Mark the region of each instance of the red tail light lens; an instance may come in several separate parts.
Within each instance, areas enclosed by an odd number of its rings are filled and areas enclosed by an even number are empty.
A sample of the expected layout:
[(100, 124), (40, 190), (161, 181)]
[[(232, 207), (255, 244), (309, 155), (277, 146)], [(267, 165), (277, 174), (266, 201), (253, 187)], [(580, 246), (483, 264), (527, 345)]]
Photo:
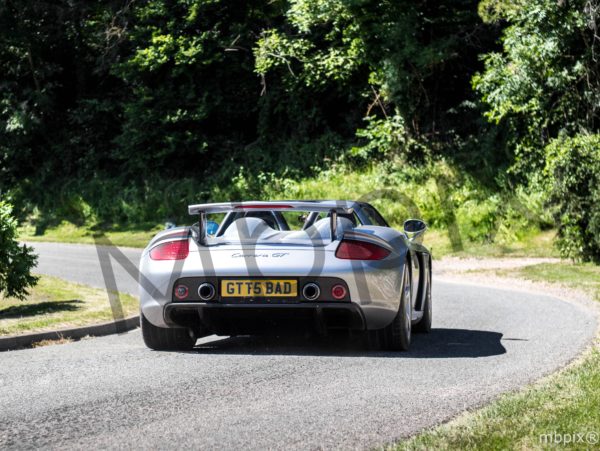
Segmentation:
[(150, 258), (153, 260), (179, 260), (187, 258), (189, 254), (189, 244), (188, 240), (181, 240), (177, 241), (173, 241), (162, 244), (155, 247), (150, 251)]
[(341, 300), (342, 299), (346, 296), (347, 292), (346, 288), (342, 285), (341, 284), (337, 284), (332, 287), (331, 292), (333, 298), (337, 300)]
[(372, 243), (354, 240), (343, 240), (338, 247), (335, 254), (337, 258), (343, 259), (366, 260), (380, 260), (386, 258), (390, 253), (390, 251), (382, 247)]

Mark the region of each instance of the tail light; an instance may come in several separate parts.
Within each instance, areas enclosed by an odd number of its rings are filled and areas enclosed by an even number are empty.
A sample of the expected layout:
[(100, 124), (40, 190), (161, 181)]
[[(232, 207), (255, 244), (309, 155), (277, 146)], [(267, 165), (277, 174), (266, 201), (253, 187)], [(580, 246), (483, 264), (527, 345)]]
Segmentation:
[(187, 258), (189, 254), (189, 240), (179, 240), (177, 241), (171, 241), (157, 246), (153, 248), (150, 252), (150, 258), (153, 260), (179, 260)]
[(343, 240), (338, 247), (335, 254), (337, 258), (343, 259), (364, 260), (380, 260), (386, 258), (390, 253), (390, 251), (373, 243), (355, 240)]
[(334, 299), (339, 300), (343, 299), (346, 295), (347, 294), (347, 290), (344, 285), (339, 284), (337, 284), (333, 286), (331, 290), (331, 294)]

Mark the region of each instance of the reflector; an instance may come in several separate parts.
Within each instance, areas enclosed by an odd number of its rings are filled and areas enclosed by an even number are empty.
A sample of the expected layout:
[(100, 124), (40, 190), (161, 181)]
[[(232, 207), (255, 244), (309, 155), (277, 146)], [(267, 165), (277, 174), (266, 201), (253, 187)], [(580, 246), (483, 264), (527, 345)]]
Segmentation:
[(188, 296), (189, 292), (188, 287), (184, 285), (178, 285), (175, 289), (175, 295), (178, 299), (182, 300), (186, 298)]
[(347, 291), (345, 287), (341, 284), (337, 284), (332, 287), (331, 292), (333, 298), (337, 300), (343, 299), (346, 295)]

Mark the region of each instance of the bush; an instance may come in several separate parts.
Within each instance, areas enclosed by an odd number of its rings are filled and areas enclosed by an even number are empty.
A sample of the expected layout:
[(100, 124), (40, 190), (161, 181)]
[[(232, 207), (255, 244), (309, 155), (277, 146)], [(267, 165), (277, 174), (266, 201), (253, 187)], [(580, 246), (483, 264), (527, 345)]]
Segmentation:
[(26, 288), (34, 286), (37, 282), (38, 278), (31, 275), (30, 271), (36, 264), (37, 256), (32, 253), (32, 249), (24, 245), (20, 246), (16, 240), (17, 228), (17, 222), (12, 216), (12, 206), (4, 201), (0, 201), (0, 293), (8, 297), (15, 297), (22, 300), (28, 293)]
[(489, 243), (508, 244), (516, 242), (552, 225), (552, 219), (545, 210), (546, 194), (540, 190), (525, 189), (520, 187), (511, 189), (500, 184), (494, 189), (486, 188), (480, 182), (446, 161), (428, 159), (425, 164), (413, 165), (400, 157), (354, 167), (347, 163), (333, 164), (329, 167), (303, 179), (279, 178), (274, 174), (252, 174), (244, 170), (228, 185), (210, 195), (209, 199), (247, 199), (255, 197), (261, 199), (338, 199), (361, 200), (371, 202), (393, 227), (401, 228), (404, 221), (411, 217), (422, 218), (433, 229), (451, 231), (457, 239), (465, 243)]
[(600, 135), (579, 135), (572, 138), (558, 138), (546, 147), (547, 162), (545, 171), (548, 178), (551, 201), (556, 207), (555, 217), (559, 230), (559, 238), (557, 243), (562, 254), (569, 257), (580, 258), (584, 261), (600, 262)]

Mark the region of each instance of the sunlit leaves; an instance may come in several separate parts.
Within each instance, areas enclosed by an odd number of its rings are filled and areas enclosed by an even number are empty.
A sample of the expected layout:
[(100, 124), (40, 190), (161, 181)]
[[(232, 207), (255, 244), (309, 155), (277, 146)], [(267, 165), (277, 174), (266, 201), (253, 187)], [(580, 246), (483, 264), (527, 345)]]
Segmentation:
[(206, 52), (203, 45), (205, 40), (209, 40), (213, 37), (213, 33), (205, 32), (197, 36), (178, 36), (159, 34), (152, 36), (149, 47), (138, 49), (129, 63), (143, 70), (157, 70), (166, 64), (171, 63), (178, 65), (209, 64), (214, 61), (216, 56)]
[[(598, 63), (593, 61), (590, 50), (586, 45), (586, 33), (592, 39), (592, 32), (587, 27), (583, 1), (573, 2), (574, 6), (562, 6), (554, 0), (533, 0), (509, 15), (511, 23), (504, 32), (502, 53), (491, 53), (484, 56), (486, 70), (473, 78), (474, 87), (478, 90), (489, 107), (486, 114), (489, 119), (496, 122), (517, 115), (522, 122), (539, 124), (546, 123), (554, 129), (549, 132), (555, 134), (562, 129), (575, 130), (580, 127), (590, 127), (589, 115), (570, 117), (566, 114), (573, 103), (579, 103), (585, 107), (585, 98), (589, 97), (590, 91), (599, 88)], [(599, 109), (598, 105), (588, 104), (589, 113), (596, 117)]]
[(354, 18), (342, 0), (292, 0), (286, 16), (295, 33), (286, 35), (275, 29), (265, 30), (255, 46), (256, 68), (258, 73), (264, 75), (273, 68), (282, 67), (287, 70), (292, 77), (298, 77), (308, 86), (322, 86), (330, 80), (348, 80), (364, 62), (364, 44), (358, 33), (358, 26)]
[(38, 278), (30, 274), (36, 264), (37, 256), (33, 254), (32, 249), (24, 245), (20, 245), (17, 239), (17, 223), (12, 214), (12, 206), (0, 198), (0, 293), (8, 297), (15, 297), (23, 300), (27, 293), (27, 288), (34, 286)]

